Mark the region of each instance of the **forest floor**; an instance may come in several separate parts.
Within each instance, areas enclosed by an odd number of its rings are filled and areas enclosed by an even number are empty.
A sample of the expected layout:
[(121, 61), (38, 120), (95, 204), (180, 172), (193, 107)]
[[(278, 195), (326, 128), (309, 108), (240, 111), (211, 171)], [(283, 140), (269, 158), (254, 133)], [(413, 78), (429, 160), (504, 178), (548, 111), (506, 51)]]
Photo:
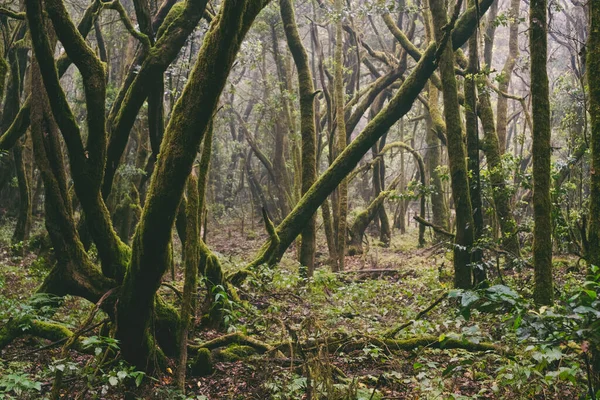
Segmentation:
[[(559, 342), (548, 346), (521, 339), (516, 328), (514, 307), (496, 307), (494, 312), (464, 311), (465, 297), (446, 298), (417, 320), (418, 315), (452, 288), (451, 252), (447, 246), (439, 245), (418, 249), (415, 227), (404, 235), (396, 234), (389, 248), (379, 247), (371, 236), (365, 254), (347, 258), (347, 271), (333, 274), (325, 264), (326, 247), (319, 247), (318, 258), (320, 264), (311, 282), (300, 282), (293, 248), (276, 269), (263, 271), (255, 278), (248, 279), (239, 292), (245, 306), (230, 302), (226, 312), (229, 321), (228, 332), (238, 332), (281, 349), (285, 356), (270, 353), (258, 354), (249, 347), (239, 345), (213, 352), (214, 371), (205, 377), (187, 377), (187, 397), (172, 389), (174, 364), (165, 375), (154, 378), (145, 377), (137, 390), (129, 378), (142, 377), (126, 365), (111, 363), (99, 365), (103, 351), (92, 355), (70, 352), (66, 360), (60, 357), (61, 345), (28, 336), (22, 337), (0, 351), (0, 398), (43, 398), (48, 395), (57, 368), (66, 370), (62, 398), (222, 399), (306, 399), (311, 392), (314, 399), (576, 399), (585, 394), (584, 362), (581, 351), (573, 343)], [(47, 272), (46, 262), (30, 246), (4, 246), (0, 250), (0, 328), (12, 312), (28, 312), (27, 301)], [(251, 259), (266, 237), (252, 230), (234, 226), (210, 231), (208, 245), (219, 255), (226, 269), (235, 270)], [(84, 322), (92, 306), (79, 298), (68, 298), (52, 319), (76, 329)], [(555, 257), (557, 291), (568, 291), (583, 278), (574, 258)], [(504, 270), (502, 282), (524, 298), (531, 297), (532, 269)], [(397, 340), (431, 337), (438, 339), (428, 345), (397, 351), (381, 340), (389, 330), (403, 324), (408, 325), (394, 336)], [(449, 339), (464, 343), (492, 343), (496, 349), (485, 351), (443, 348)], [(227, 333), (199, 329), (194, 340), (201, 343)], [(181, 273), (176, 267), (175, 281), (169, 276), (164, 280), (177, 288), (182, 288)], [(20, 381), (19, 395), (6, 384), (9, 375)], [(173, 290), (165, 286), (159, 289), (164, 296), (178, 305)], [(86, 332), (91, 341), (100, 342), (98, 331)], [(500, 283), (497, 273), (492, 271), (493, 284)], [(111, 342), (104, 341), (97, 346), (112, 346)]]

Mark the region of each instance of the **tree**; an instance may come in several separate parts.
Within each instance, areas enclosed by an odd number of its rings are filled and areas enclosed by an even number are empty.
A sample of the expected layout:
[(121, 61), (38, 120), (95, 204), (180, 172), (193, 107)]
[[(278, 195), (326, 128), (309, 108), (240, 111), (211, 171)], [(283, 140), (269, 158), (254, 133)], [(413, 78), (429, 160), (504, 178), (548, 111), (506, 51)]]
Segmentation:
[[(309, 67), (308, 56), (300, 37), (295, 19), (293, 6), (291, 0), (280, 0), (280, 9), (288, 44), (298, 71), (298, 83), (300, 95), (300, 110), (302, 146), (302, 196), (308, 191), (316, 179), (316, 138), (315, 129), (314, 98), (317, 93), (314, 90), (312, 74)], [(316, 241), (316, 220), (313, 216), (302, 233), (299, 262), (307, 268), (307, 276), (312, 276), (314, 269)]]
[(600, 6), (596, 3), (590, 2), (589, 6), (590, 18), (590, 29), (587, 47), (587, 77), (589, 88), (589, 103), (591, 123), (591, 152), (589, 218), (588, 249), (588, 262), (593, 265), (600, 266), (600, 81), (596, 78), (600, 77)]
[(532, 147), (533, 161), (533, 180), (534, 236), (533, 253), (535, 273), (534, 299), (537, 304), (548, 305), (553, 303), (552, 252), (552, 230), (551, 215), (552, 207), (550, 194), (551, 144), (550, 108), (547, 66), (547, 0), (533, 0), (530, 5), (530, 30), (529, 37), (531, 57), (531, 93), (532, 97), (533, 141)]
[[(471, 256), (474, 235), (473, 228), (473, 218), (468, 178), (468, 173), (466, 161), (467, 156), (463, 140), (463, 129), (460, 115), (457, 85), (454, 69), (454, 55), (452, 49), (452, 39), (449, 38), (450, 44), (442, 50), (439, 66), (443, 90), (444, 112), (448, 145), (449, 166), (451, 178), (451, 183), (456, 213), (456, 231), (454, 249), (454, 285), (458, 288), (468, 288), (472, 287)], [(449, 32), (441, 28), (448, 26), (448, 21), (445, 8), (441, 0), (430, 0), (430, 6), (436, 42), (440, 43)]]

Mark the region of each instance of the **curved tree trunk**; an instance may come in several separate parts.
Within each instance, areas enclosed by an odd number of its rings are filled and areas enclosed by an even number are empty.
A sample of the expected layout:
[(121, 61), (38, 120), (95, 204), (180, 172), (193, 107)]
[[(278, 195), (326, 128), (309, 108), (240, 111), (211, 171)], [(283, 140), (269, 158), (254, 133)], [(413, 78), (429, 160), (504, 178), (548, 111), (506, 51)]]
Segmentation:
[(119, 300), (116, 337), (121, 340), (124, 358), (136, 366), (145, 368), (154, 350), (148, 330), (154, 297), (169, 263), (168, 245), (170, 241), (170, 233), (185, 184), (201, 141), (208, 126), (242, 41), (256, 16), (266, 3), (260, 0), (249, 0), (242, 5), (230, 0), (226, 0), (222, 5), (219, 17), (215, 18), (212, 28), (206, 36), (195, 66), (187, 84), (173, 111), (161, 149), (161, 156), (157, 162), (141, 219), (133, 239), (132, 260), (127, 274), (123, 282)]

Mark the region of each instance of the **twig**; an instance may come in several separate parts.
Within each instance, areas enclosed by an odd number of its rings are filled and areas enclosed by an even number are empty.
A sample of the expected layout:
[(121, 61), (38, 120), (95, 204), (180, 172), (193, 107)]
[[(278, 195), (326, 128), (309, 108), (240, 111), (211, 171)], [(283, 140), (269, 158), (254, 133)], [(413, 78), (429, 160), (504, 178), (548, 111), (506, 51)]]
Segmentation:
[(448, 296), (448, 292), (445, 292), (429, 306), (425, 309), (418, 313), (414, 319), (403, 324), (390, 330), (384, 334), (384, 337), (390, 338), (394, 337), (397, 333), (411, 325), (416, 321), (420, 319), (424, 316), (430, 311), (438, 305)]

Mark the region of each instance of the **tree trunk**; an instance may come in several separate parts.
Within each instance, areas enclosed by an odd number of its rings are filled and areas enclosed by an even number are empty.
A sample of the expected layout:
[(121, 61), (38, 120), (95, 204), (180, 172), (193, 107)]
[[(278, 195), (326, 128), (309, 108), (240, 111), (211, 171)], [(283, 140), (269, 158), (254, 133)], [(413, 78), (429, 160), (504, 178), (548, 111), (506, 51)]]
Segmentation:
[[(314, 100), (315, 94), (312, 76), (308, 61), (308, 56), (300, 37), (295, 19), (293, 5), (291, 0), (280, 0), (281, 15), (288, 44), (298, 71), (298, 83), (300, 95), (300, 115), (301, 121), (300, 128), (302, 140), (301, 171), (301, 194), (304, 195), (310, 188), (316, 179), (316, 145)], [(314, 215), (308, 222), (302, 233), (302, 238), (300, 246), (300, 264), (305, 268), (303, 275), (308, 277), (312, 276), (314, 269), (316, 242), (316, 219)]]
[(251, 0), (241, 4), (228, 0), (221, 4), (220, 14), (207, 34), (193, 70), (181, 96), (175, 107), (163, 141), (161, 156), (157, 162), (141, 219), (133, 239), (132, 260), (122, 285), (118, 307), (116, 337), (121, 341), (124, 358), (139, 368), (147, 368), (154, 348), (148, 331), (155, 295), (159, 287), (161, 278), (169, 264), (168, 246), (176, 212), (179, 205), (185, 184), (201, 141), (211, 120), (219, 98), (242, 41), (257, 14), (266, 4), (260, 0)]
[[(482, 239), (484, 226), (482, 206), (479, 155), (479, 122), (477, 116), (477, 88), (476, 77), (479, 71), (478, 35), (476, 30), (468, 41), (469, 53), (467, 71), (468, 75), (464, 83), (465, 109), (467, 149), (468, 160), (467, 165), (469, 172), (469, 188), (472, 208), (474, 227), (474, 241), (475, 245), (472, 250), (471, 257), (471, 267), (473, 270), (473, 284), (478, 285), (483, 284), (487, 278), (484, 264), (482, 263), (483, 255), (483, 251), (478, 242)], [(469, 0), (469, 5), (473, 5), (473, 1)]]
[[(440, 72), (443, 90), (444, 109), (448, 146), (449, 163), (452, 191), (455, 206), (456, 218), (456, 231), (454, 251), (454, 287), (466, 289), (472, 287), (471, 266), (471, 254), (473, 242), (473, 219), (471, 201), (470, 197), (466, 159), (467, 154), (463, 142), (463, 130), (459, 106), (457, 84), (454, 68), (454, 56), (451, 45), (447, 45), (442, 52), (440, 60)], [(446, 11), (443, 0), (429, 0), (434, 30), (434, 35), (437, 43), (441, 42), (446, 31), (442, 29), (448, 22)]]
[(533, 131), (532, 147), (533, 163), (533, 183), (534, 233), (533, 254), (535, 274), (534, 299), (537, 305), (549, 305), (553, 304), (552, 246), (551, 199), (550, 195), (551, 183), (551, 137), (549, 91), (547, 68), (547, 0), (532, 0), (530, 4), (530, 25), (529, 38), (531, 57), (531, 84)]
[[(442, 118), (438, 103), (439, 91), (432, 81), (430, 80), (428, 84), (428, 95), (429, 115), (426, 121), (426, 133), (427, 153), (426, 160), (430, 178), (430, 183), (434, 188), (431, 195), (431, 206), (434, 224), (441, 227), (447, 231), (449, 230), (449, 212), (440, 175), (438, 168), (441, 164), (442, 143), (439, 138), (438, 129), (444, 137), (446, 135), (445, 124)], [(433, 41), (433, 34), (428, 12), (425, 25), (428, 42)], [(435, 236), (438, 242), (448, 239), (436, 232)]]
[(590, 179), (590, 199), (589, 222), (588, 245), (588, 262), (593, 265), (600, 266), (600, 5), (596, 2), (590, 2), (590, 33), (587, 48), (587, 77), (589, 88), (589, 100), (591, 123), (591, 156)]
[[(343, 28), (342, 24), (343, 18), (343, 0), (335, 0), (335, 8), (337, 16), (336, 31), (336, 44), (334, 58), (334, 66), (335, 72), (334, 85), (336, 125), (336, 137), (337, 159), (341, 158), (346, 146), (347, 139), (346, 134), (345, 113), (344, 109), (345, 101), (345, 94), (343, 78)], [(337, 238), (337, 251), (338, 259), (336, 271), (343, 271), (345, 267), (345, 261), (347, 229), (348, 193), (348, 187), (347, 180), (344, 176), (341, 180), (337, 189), (338, 213), (337, 219), (338, 223), (336, 228)]]

